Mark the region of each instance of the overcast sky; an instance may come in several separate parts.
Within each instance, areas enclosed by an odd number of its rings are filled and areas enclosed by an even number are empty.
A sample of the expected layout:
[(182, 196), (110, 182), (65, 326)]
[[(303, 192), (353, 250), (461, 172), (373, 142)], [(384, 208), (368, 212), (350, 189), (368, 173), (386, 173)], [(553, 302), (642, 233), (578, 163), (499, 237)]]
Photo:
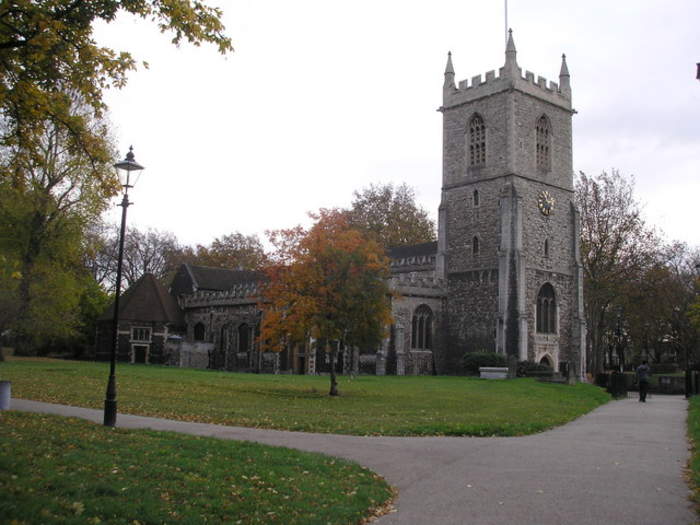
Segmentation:
[[(149, 23), (128, 17), (97, 29), (98, 41), (148, 62), (151, 67), (131, 74), (127, 88), (107, 94), (121, 159), (131, 143), (138, 161), (146, 167), (132, 195), (128, 224), (173, 232), (183, 244), (208, 243), (216, 237), (236, 231), (264, 236), (264, 231), (306, 222), (306, 213), (322, 207), (348, 206), (354, 191), (375, 182), (405, 182), (415, 188), (418, 202), (435, 218), (440, 197), (441, 173), (441, 106), (443, 74), (448, 50), (452, 51), (457, 81), (498, 68), (504, 63), (504, 4), (503, 0), (418, 1), (236, 1), (209, 1), (224, 10), (224, 21), (236, 51), (224, 58), (211, 46), (176, 48)], [(695, 79), (695, 64), (700, 61), (700, 3), (696, 0), (508, 0), (508, 24), (512, 27), (519, 66), (557, 82), (562, 52), (567, 54), (574, 100), (574, 168), (592, 175), (613, 168), (635, 176), (637, 197), (644, 205), (647, 221), (664, 232), (666, 237), (700, 245), (700, 81)]]

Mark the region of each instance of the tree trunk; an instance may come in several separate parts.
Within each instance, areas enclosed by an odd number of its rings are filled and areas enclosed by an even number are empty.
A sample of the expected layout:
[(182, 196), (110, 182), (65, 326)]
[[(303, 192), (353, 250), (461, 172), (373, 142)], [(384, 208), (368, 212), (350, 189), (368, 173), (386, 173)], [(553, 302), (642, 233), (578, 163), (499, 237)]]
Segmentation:
[(335, 367), (336, 368), (337, 353), (336, 348), (332, 347), (327, 341), (326, 344), (326, 352), (330, 351), (331, 355), (330, 388), (329, 396), (339, 396)]

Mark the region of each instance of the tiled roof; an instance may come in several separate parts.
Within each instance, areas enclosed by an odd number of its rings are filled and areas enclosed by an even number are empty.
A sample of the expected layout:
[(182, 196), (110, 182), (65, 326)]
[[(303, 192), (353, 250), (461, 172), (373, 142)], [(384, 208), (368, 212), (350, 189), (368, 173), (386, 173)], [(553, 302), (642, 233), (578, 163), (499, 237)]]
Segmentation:
[(423, 243), (415, 245), (391, 247), (388, 251), (388, 256), (392, 259), (398, 259), (430, 255), (435, 255), (437, 252), (437, 241)]
[[(120, 320), (128, 320), (148, 322), (158, 322), (167, 323), (179, 326), (183, 324), (183, 315), (176, 301), (152, 274), (146, 273), (139, 280), (120, 296), (119, 313)], [(114, 302), (100, 317), (101, 320), (112, 320), (114, 311)]]
[(215, 291), (225, 291), (231, 289), (234, 285), (252, 282), (258, 282), (264, 278), (263, 272), (246, 270), (233, 270), (201, 266), (186, 265), (193, 279), (196, 289), (200, 291), (208, 290)]

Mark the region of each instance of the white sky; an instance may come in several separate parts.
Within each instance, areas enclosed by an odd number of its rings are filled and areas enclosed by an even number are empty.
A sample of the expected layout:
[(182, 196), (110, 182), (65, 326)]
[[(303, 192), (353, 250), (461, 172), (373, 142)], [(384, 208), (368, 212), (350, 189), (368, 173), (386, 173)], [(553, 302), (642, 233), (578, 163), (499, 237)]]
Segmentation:
[[(225, 25), (237, 51), (224, 59), (212, 46), (175, 48), (151, 23), (126, 17), (96, 30), (99, 42), (149, 62), (150, 67), (131, 74), (127, 88), (107, 94), (121, 159), (132, 143), (137, 161), (147, 167), (132, 194), (135, 205), (129, 208), (128, 224), (171, 231), (185, 244), (208, 243), (218, 236), (236, 231), (252, 234), (305, 222), (307, 211), (350, 204), (353, 191), (375, 182), (405, 182), (415, 188), (418, 202), (436, 218), (441, 182), (441, 114), (435, 111), (441, 104), (443, 75), (447, 51), (452, 50), (457, 81), (501, 67), (504, 60), (504, 0), (416, 1), (381, 0), (352, 2), (220, 0), (208, 4), (223, 7)], [(520, 67), (557, 82), (562, 51), (567, 54), (574, 100), (574, 168), (592, 175), (613, 168), (636, 177), (637, 198), (644, 203), (647, 220), (671, 238), (700, 246), (700, 81), (695, 79), (695, 63), (700, 61), (700, 3), (696, 0), (510, 0), (508, 20), (513, 31)]]

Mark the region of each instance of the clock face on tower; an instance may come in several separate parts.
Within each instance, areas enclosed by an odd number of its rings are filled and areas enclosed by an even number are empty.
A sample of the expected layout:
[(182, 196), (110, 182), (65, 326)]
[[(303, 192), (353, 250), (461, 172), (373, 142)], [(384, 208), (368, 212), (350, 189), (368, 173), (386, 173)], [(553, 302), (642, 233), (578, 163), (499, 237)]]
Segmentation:
[(538, 197), (538, 207), (540, 211), (543, 215), (548, 216), (553, 213), (555, 201), (553, 197), (546, 191), (541, 191)]

